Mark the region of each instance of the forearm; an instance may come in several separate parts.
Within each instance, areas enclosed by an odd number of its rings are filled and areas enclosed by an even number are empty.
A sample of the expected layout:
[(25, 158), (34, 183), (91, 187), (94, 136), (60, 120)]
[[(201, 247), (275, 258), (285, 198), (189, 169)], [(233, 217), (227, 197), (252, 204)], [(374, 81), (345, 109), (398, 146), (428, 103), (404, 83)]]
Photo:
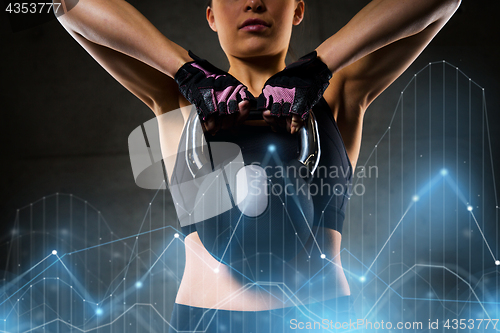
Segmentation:
[[(190, 60), (186, 50), (169, 40), (159, 31), (137, 10), (124, 0), (80, 0), (77, 5), (68, 12), (57, 18), (67, 30), (75, 33), (94, 43), (104, 46), (128, 55), (141, 61), (157, 69), (172, 78), (177, 71), (185, 62)], [(66, 0), (54, 0), (55, 4)], [(65, 8), (64, 4), (60, 8)]]
[(363, 57), (381, 48), (398, 40), (417, 34), (433, 23), (440, 21), (446, 22), (453, 14), (460, 4), (460, 0), (373, 0), (358, 13), (353, 18), (349, 23), (317, 48), (318, 55), (328, 66), (330, 70), (334, 73)]

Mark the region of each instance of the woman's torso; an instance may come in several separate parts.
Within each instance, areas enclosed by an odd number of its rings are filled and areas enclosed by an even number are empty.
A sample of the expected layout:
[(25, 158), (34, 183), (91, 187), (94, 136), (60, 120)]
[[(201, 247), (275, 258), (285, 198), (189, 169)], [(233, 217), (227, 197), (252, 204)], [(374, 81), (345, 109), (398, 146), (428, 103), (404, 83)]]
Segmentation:
[[(292, 261), (293, 269), (288, 270), (284, 281), (274, 286), (244, 285), (231, 274), (229, 267), (221, 264), (206, 250), (196, 232), (192, 232), (185, 238), (186, 262), (184, 273), (175, 303), (199, 307), (244, 311), (255, 311), (290, 306), (296, 303), (309, 303), (351, 294), (340, 262), (341, 226), (335, 230), (317, 224), (311, 228), (315, 237), (311, 237)], [(331, 111), (323, 100), (322, 110), (314, 112), (329, 112), (328, 116), (317, 114), (322, 142), (331, 144), (323, 145), (332, 151), (322, 150), (322, 159), (328, 163), (341, 165), (332, 165), (339, 172), (347, 173), (350, 166), (342, 140)], [(175, 156), (182, 132), (182, 128), (189, 113), (190, 108), (184, 108), (182, 116), (175, 122), (160, 122), (160, 133), (169, 133), (160, 139), (164, 143), (168, 141), (169, 145), (161, 145), (165, 156)], [(345, 200), (340, 197), (336, 197), (327, 201), (320, 199), (322, 206), (326, 202), (338, 206), (345, 205)], [(174, 174), (175, 162), (170, 161), (166, 165), (169, 175)], [(340, 160), (330, 159), (334, 154), (342, 157), (342, 153), (346, 156)], [(257, 121), (251, 125), (264, 125)], [(323, 253), (327, 259), (320, 258)], [(336, 141), (333, 146), (330, 141)]]

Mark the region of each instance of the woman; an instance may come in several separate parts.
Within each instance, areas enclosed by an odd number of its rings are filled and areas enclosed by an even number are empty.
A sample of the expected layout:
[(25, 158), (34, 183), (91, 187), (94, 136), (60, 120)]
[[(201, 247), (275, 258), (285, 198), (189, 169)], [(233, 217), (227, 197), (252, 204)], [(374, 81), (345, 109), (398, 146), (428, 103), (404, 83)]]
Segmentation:
[[(328, 85), (318, 89), (323, 98), (322, 102), (308, 100), (300, 111), (279, 117), (267, 110), (263, 115), (266, 122), (273, 127), (283, 126), (291, 133), (297, 132), (309, 110), (308, 106), (323, 104), (322, 110), (328, 109), (340, 132), (350, 164), (354, 169), (359, 155), (364, 112), (372, 101), (396, 79), (415, 59), (450, 18), (459, 6), (461, 0), (429, 0), (413, 1), (391, 0), (374, 0), (365, 7), (344, 27), (317, 47), (312, 57), (324, 65), (332, 75)], [(243, 289), (240, 283), (231, 275), (227, 266), (222, 265), (207, 252), (195, 231), (185, 237), (186, 253), (186, 266), (177, 297), (172, 319), (173, 331), (243, 331), (243, 327), (252, 330), (262, 331), (277, 327), (281, 331), (294, 328), (292, 322), (281, 319), (282, 326), (265, 323), (263, 328), (255, 326), (255, 322), (264, 322), (282, 309), (291, 309), (297, 303), (342, 307), (350, 292), (339, 258), (341, 235), (341, 229), (317, 225), (314, 230), (318, 244), (308, 256), (301, 252), (297, 258), (297, 275), (319, 278), (316, 274), (325, 265), (324, 256), (332, 263), (321, 271), (321, 278), (329, 283), (322, 283), (320, 288), (293, 290), (294, 283), (287, 285), (295, 296), (294, 302), (287, 302), (258, 289)], [(188, 52), (164, 36), (134, 8), (122, 0), (81, 0), (75, 8), (58, 18), (69, 33), (118, 81), (147, 105), (158, 116), (191, 103), (179, 92), (179, 87), (174, 79), (181, 69), (194, 60)], [(238, 105), (229, 112), (225, 111), (205, 110), (195, 103), (202, 117), (205, 130), (213, 134), (222, 129), (230, 129), (244, 122), (255, 96), (265, 108), (273, 107), (270, 98), (275, 92), (264, 94), (266, 84), (283, 70), (293, 26), (299, 25), (303, 19), (306, 5), (303, 0), (212, 0), (205, 11), (209, 27), (218, 33), (220, 44), (229, 61), (231, 78), (242, 84), (236, 90)], [(177, 75), (177, 81), (182, 87), (184, 83)], [(189, 98), (188, 88), (184, 92)], [(207, 312), (211, 308), (219, 311)]]

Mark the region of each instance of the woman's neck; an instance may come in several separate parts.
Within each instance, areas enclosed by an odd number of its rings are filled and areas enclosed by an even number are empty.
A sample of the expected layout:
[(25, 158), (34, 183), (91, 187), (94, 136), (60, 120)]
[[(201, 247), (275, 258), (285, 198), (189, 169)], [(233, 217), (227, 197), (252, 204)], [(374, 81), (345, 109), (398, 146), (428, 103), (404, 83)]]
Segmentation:
[(285, 68), (285, 60), (286, 54), (280, 54), (273, 56), (267, 56), (251, 58), (244, 58), (228, 57), (230, 65), (229, 73), (239, 80), (241, 82), (248, 87), (248, 89), (255, 97), (259, 96), (266, 81), (273, 75)]

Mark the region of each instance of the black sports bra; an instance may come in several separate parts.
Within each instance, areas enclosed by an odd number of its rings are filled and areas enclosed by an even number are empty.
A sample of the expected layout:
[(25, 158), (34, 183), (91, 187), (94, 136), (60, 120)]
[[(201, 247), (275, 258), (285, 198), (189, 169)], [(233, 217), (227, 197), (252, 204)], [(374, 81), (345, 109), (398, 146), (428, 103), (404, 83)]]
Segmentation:
[[(309, 187), (309, 192), (314, 204), (314, 218), (313, 225), (332, 229), (341, 233), (345, 216), (345, 210), (351, 191), (352, 167), (347, 154), (344, 143), (331, 110), (325, 99), (323, 97), (313, 109), (317, 122), (320, 139), (321, 155), (319, 163)], [(274, 133), (269, 126), (243, 126), (238, 129), (238, 134), (232, 134), (228, 131), (220, 131), (216, 136), (205, 136), (208, 143), (218, 141), (232, 142), (238, 144), (245, 159), (246, 153), (255, 154), (265, 154), (271, 142), (280, 148), (276, 150), (282, 161), (287, 161), (297, 156), (297, 142), (294, 136), (287, 133)], [(175, 165), (170, 184), (180, 184), (193, 179), (182, 153), (179, 153)], [(181, 226), (182, 233), (186, 236), (196, 230), (195, 223), (185, 226)], [(172, 192), (174, 204), (179, 201), (175, 198), (184, 194), (177, 191), (177, 193)], [(186, 139), (186, 127), (182, 134), (180, 147)], [(187, 213), (178, 209), (177, 213), (179, 218)]]

